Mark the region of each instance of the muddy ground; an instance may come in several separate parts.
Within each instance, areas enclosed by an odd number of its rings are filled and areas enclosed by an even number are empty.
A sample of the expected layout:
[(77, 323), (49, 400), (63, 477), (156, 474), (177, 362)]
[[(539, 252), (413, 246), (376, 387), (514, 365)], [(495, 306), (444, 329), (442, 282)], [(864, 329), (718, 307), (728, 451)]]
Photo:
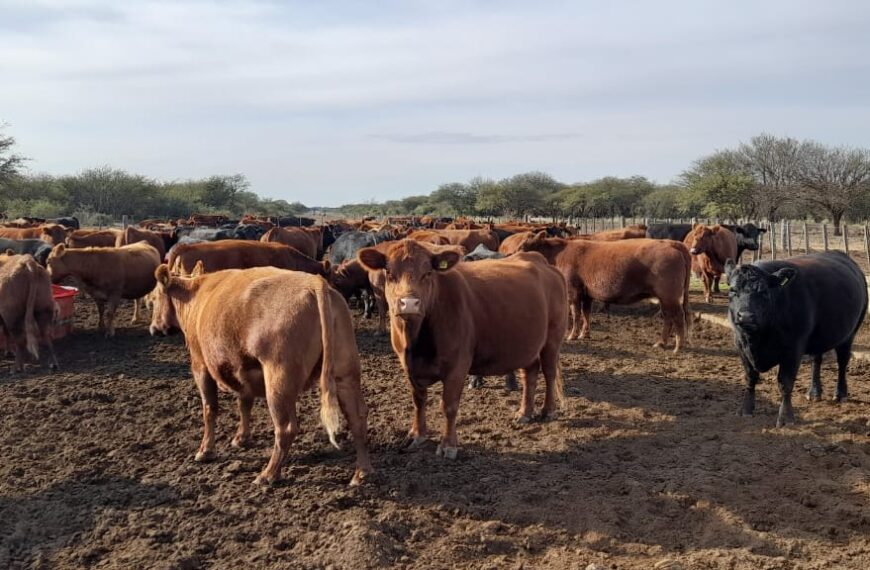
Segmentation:
[[(562, 415), (555, 421), (516, 427), (510, 421), (518, 403), (518, 393), (506, 393), (494, 377), (483, 389), (465, 391), (460, 414), (461, 455), (454, 463), (436, 458), (434, 440), (420, 451), (405, 453), (396, 447), (410, 424), (411, 399), (387, 339), (373, 335), (370, 322), (361, 322), (358, 336), (364, 367), (364, 389), (370, 409), (370, 446), (379, 478), (360, 488), (348, 488), (354, 458), (348, 441), (341, 452), (330, 448), (317, 420), (315, 393), (301, 402), (303, 429), (280, 486), (264, 489), (251, 484), (272, 450), (271, 427), (262, 401), (254, 409), (255, 448), (238, 451), (228, 446), (238, 420), (233, 399), (222, 394), (217, 461), (203, 465), (193, 461), (202, 430), (199, 397), (188, 372), (186, 351), (181, 337), (151, 339), (143, 326), (122, 325), (113, 341), (97, 336), (90, 300), (78, 304), (78, 332), (57, 345), (62, 369), (53, 375), (37, 365), (12, 378), (8, 358), (0, 371), (0, 568), (376, 568), (586, 568), (649, 568), (672, 561), (684, 568), (867, 568), (870, 562), (870, 363), (853, 362), (850, 401), (842, 405), (795, 400), (799, 425), (775, 430), (776, 388), (772, 374), (765, 375), (755, 418), (737, 417), (743, 379), (728, 330), (702, 321), (694, 329), (694, 346), (676, 357), (651, 347), (659, 323), (655, 307), (614, 308), (610, 315), (594, 315), (592, 340), (566, 344), (562, 357), (567, 397)], [(433, 427), (441, 426), (436, 387), (429, 402)], [(834, 388), (834, 369), (827, 363), (823, 383), (828, 397)], [(809, 384), (809, 365), (804, 365), (797, 387), (802, 393)]]

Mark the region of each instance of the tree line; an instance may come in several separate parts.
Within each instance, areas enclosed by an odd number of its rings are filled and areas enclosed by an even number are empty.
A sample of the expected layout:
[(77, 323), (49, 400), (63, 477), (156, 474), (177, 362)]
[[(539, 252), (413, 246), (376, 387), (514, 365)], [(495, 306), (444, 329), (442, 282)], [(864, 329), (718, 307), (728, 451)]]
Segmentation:
[(481, 178), (444, 184), (431, 193), (378, 203), (347, 204), (339, 209), (349, 215), (411, 215), (524, 217), (528, 216), (565, 218), (588, 217), (624, 217), (673, 218), (710, 217), (728, 219), (794, 219), (831, 220), (838, 229), (843, 218), (855, 221), (870, 219), (870, 150), (827, 146), (815, 141), (761, 134), (733, 148), (720, 150), (696, 160), (670, 184), (658, 184), (642, 176), (602, 178), (588, 182), (565, 184), (542, 172), (524, 173), (500, 180)]
[(12, 218), (24, 216), (43, 218), (54, 218), (66, 215), (75, 215), (86, 225), (109, 224), (127, 214), (134, 219), (155, 218), (175, 219), (188, 217), (194, 213), (212, 213), (238, 217), (246, 213), (284, 216), (299, 215), (308, 209), (302, 204), (260, 197), (250, 190), (250, 186), (243, 174), (216, 175), (201, 179), (174, 181), (158, 181), (148, 177), (105, 166), (87, 169), (76, 174), (59, 176), (25, 173), (26, 158), (14, 152), (14, 137), (0, 133), (0, 211)]
[[(832, 220), (838, 234), (842, 220), (863, 221), (870, 219), (870, 149), (827, 146), (815, 141), (761, 134), (732, 148), (719, 150), (696, 160), (671, 183), (661, 185), (642, 176), (606, 177), (586, 182), (566, 184), (543, 172), (524, 173), (500, 180), (478, 177), (465, 182), (447, 182), (428, 194), (413, 195), (399, 200), (348, 204), (334, 210), (352, 217), (400, 215), (473, 216), (522, 218), (531, 216), (565, 219), (584, 217), (613, 217), (757, 219), (776, 221), (782, 219)], [(12, 217), (27, 216), (48, 218), (72, 214), (90, 223), (119, 219), (124, 214), (140, 219), (146, 217), (177, 218), (196, 213), (220, 213), (235, 217), (247, 213), (267, 215), (299, 215), (307, 209), (303, 204), (258, 197), (243, 175), (217, 175), (202, 179), (164, 182), (105, 166), (63, 176), (26, 173), (26, 159), (14, 152), (14, 138), (0, 132), (0, 210)]]

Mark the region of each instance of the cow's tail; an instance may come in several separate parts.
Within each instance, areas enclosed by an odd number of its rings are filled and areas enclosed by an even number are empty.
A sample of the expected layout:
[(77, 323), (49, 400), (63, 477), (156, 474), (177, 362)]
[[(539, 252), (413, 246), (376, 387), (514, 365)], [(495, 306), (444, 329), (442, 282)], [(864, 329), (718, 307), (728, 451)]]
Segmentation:
[(330, 303), (330, 294), (328, 286), (322, 279), (315, 290), (321, 327), (322, 353), (322, 358), (320, 384), (321, 396), (321, 420), (327, 432), (331, 444), (336, 448), (340, 448), (335, 438), (340, 425), (340, 410), (334, 376), (332, 371), (333, 351), (332, 339), (333, 335), (332, 314)]
[(687, 343), (691, 340), (692, 318), (690, 303), (689, 298), (691, 277), (692, 273), (691, 266), (691, 256), (688, 256), (686, 267), (682, 302), (682, 308), (685, 327), (685, 340)]
[(556, 376), (554, 384), (554, 394), (557, 405), (561, 408), (564, 404), (564, 381), (560, 362), (557, 362), (556, 371)]
[(28, 275), (28, 293), (25, 307), (24, 324), (24, 329), (27, 349), (34, 358), (39, 358), (39, 349), (40, 331), (35, 316), (35, 307), (38, 290), (38, 275), (28, 266), (24, 264), (24, 268)]

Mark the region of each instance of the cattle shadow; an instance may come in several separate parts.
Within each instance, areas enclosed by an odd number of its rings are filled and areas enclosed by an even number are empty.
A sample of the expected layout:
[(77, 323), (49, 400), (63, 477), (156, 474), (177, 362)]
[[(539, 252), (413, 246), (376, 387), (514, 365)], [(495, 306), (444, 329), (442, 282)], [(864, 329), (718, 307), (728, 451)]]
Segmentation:
[[(373, 453), (387, 480), (382, 489), (395, 489), (388, 498), (415, 506), (438, 507), (482, 521), (495, 521), (531, 529), (538, 525), (567, 532), (590, 548), (614, 554), (636, 554), (637, 543), (675, 554), (708, 549), (745, 549), (763, 556), (801, 556), (802, 545), (783, 547), (783, 538), (841, 545), (870, 531), (870, 503), (843, 474), (851, 470), (870, 468), (870, 461), (857, 446), (831, 448), (824, 438), (790, 429), (772, 430), (777, 404), (760, 395), (756, 418), (737, 417), (741, 388), (694, 377), (682, 378), (629, 374), (593, 375), (583, 382), (568, 382), (568, 408), (582, 410), (548, 423), (519, 428), (514, 436), (490, 433), (492, 444), (466, 443), (457, 462), (446, 462), (435, 457), (433, 446), (404, 456), (388, 445), (374, 446)], [(460, 426), (460, 436), (476, 429), (474, 423)], [(554, 444), (554, 436), (565, 435), (562, 445)], [(860, 428), (852, 424), (840, 426), (848, 432)], [(824, 485), (808, 474), (816, 472)], [(505, 437), (514, 443), (504, 448)]]
[[(82, 540), (82, 536), (96, 527), (104, 510), (128, 510), (175, 504), (180, 498), (171, 487), (163, 485), (146, 485), (134, 480), (106, 475), (96, 472), (78, 474), (37, 493), (15, 496), (0, 496), (0, 568), (51, 567), (52, 552)], [(78, 561), (83, 568), (98, 564), (101, 558), (110, 552), (98, 545)]]

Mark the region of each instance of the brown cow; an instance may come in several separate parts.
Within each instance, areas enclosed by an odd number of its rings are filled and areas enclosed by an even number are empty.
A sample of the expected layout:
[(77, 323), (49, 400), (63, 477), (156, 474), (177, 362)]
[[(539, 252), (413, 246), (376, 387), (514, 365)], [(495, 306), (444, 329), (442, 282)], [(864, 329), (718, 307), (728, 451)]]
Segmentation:
[(48, 272), (29, 255), (5, 255), (0, 255), (0, 329), (6, 335), (15, 357), (13, 371), (22, 371), (25, 354), (29, 352), (34, 358), (39, 359), (39, 346), (42, 342), (48, 346), (50, 369), (56, 369), (58, 365), (51, 340), (51, 327), (59, 311), (53, 297)]
[(255, 398), (265, 398), (273, 421), (275, 442), (270, 462), (255, 480), (260, 484), (278, 481), (292, 442), (300, 431), (296, 408), (296, 399), (319, 379), (321, 394), (321, 418), (333, 446), (340, 421), (339, 412), (343, 411), (352, 432), (356, 451), (356, 470), (350, 485), (356, 485), (373, 472), (366, 445), (367, 411), (360, 386), (361, 370), (350, 312), (339, 294), (328, 287), (323, 279), (302, 273), (266, 267), (243, 270), (231, 270), (185, 278), (171, 276), (167, 266), (162, 264), (156, 272), (157, 286), (151, 333), (166, 333), (174, 327), (183, 330), (190, 353), (191, 367), (203, 403), (204, 437), (194, 460), (205, 461), (214, 458), (214, 433), (218, 407), (217, 389), (236, 393), (241, 418), (238, 431), (232, 441), (232, 446), (241, 447), (250, 443), (250, 413)]
[(164, 239), (161, 234), (153, 231), (140, 229), (133, 226), (129, 226), (117, 235), (115, 246), (120, 247), (143, 241), (149, 244), (156, 249), (161, 260), (164, 259), (166, 251)]
[(271, 242), (278, 243), (293, 247), (300, 252), (313, 259), (317, 259), (322, 252), (322, 236), (319, 228), (315, 228), (314, 231), (310, 231), (306, 228), (297, 228), (299, 227), (287, 228), (275, 227), (267, 231), (260, 239), (261, 242)]
[(646, 237), (647, 227), (644, 225), (632, 225), (627, 227), (601, 231), (590, 234), (579, 234), (572, 239), (581, 239), (601, 241), (615, 241), (629, 239), (638, 239)]
[(240, 240), (221, 240), (213, 242), (185, 243), (177, 244), (170, 253), (167, 262), (173, 272), (183, 275), (190, 275), (198, 261), (202, 261), (205, 271), (212, 272), (227, 269), (244, 269), (254, 267), (270, 266), (325, 276), (329, 274), (329, 261), (319, 262), (303, 254), (292, 247), (277, 243)]
[[(609, 304), (630, 304), (649, 298), (659, 299), (663, 317), (663, 326), (660, 339), (655, 346), (667, 347), (671, 331), (676, 332), (675, 353), (681, 348), (690, 326), (689, 287), (691, 260), (687, 248), (681, 243), (669, 240), (637, 239), (608, 242), (547, 238), (545, 231), (528, 238), (521, 247), (521, 251), (538, 251), (562, 273), (567, 284), (572, 325), (568, 340), (589, 337), (589, 320), (593, 299)], [(578, 331), (578, 310), (582, 318), (582, 330)]]
[(66, 247), (74, 249), (92, 247), (114, 247), (121, 234), (121, 230), (74, 230), (66, 239)]
[[(351, 259), (344, 262), (332, 271), (329, 278), (330, 284), (338, 290), (346, 300), (355, 295), (359, 296), (360, 292), (367, 293), (368, 298), (364, 299), (364, 314), (366, 318), (370, 318), (373, 311), (373, 306), (377, 307), (379, 317), (377, 330), (378, 334), (385, 334), (387, 329), (387, 303), (384, 289), (386, 280), (383, 271), (368, 271), (358, 259)], [(392, 242), (383, 242), (371, 247), (385, 254)]]
[(498, 248), (498, 252), (504, 255), (511, 255), (519, 251), (520, 246), (530, 237), (534, 234), (530, 231), (524, 231), (510, 235), (503, 239)]
[(423, 230), (416, 230), (408, 234), (407, 238), (417, 241), (438, 245), (450, 245), (450, 241), (448, 237), (444, 235), (439, 231)]
[(703, 280), (705, 300), (709, 304), (712, 300), (712, 292), (718, 292), (720, 279), (728, 260), (736, 261), (737, 255), (737, 242), (734, 233), (720, 225), (708, 226), (701, 224), (694, 224), (692, 229), (686, 237), (684, 243), (692, 256), (692, 271)]
[(98, 310), (99, 330), (105, 330), (107, 338), (115, 335), (114, 322), (115, 311), (122, 298), (134, 300), (133, 323), (138, 319), (139, 305), (138, 300), (148, 294), (155, 286), (154, 271), (161, 262), (157, 250), (145, 241), (117, 248), (94, 248), (74, 249), (66, 248), (63, 244), (56, 246), (47, 259), (47, 266), (53, 282), (57, 283), (68, 276), (72, 276), (79, 288), (95, 300)]
[(461, 263), (461, 254), (456, 248), (435, 246), (411, 240), (390, 243), (386, 253), (370, 248), (360, 249), (358, 259), (369, 271), (384, 272), (386, 298), (390, 307), (392, 345), (406, 373), (412, 389), (415, 413), (407, 440), (410, 447), (419, 446), (427, 437), (425, 412), (428, 386), (439, 380), (443, 382), (442, 409), (446, 418), (445, 429), (436, 453), (452, 460), (458, 453), (456, 422), (461, 394), (468, 374), (503, 375), (518, 369), (524, 370), (522, 402), (516, 419), (530, 421), (534, 410), (534, 395), (538, 372), (542, 369), (546, 382), (546, 393), (542, 413), (545, 418), (555, 413), (557, 400), (561, 398), (561, 376), (559, 372), (559, 354), (567, 323), (566, 291), (562, 277), (538, 254), (519, 254), (506, 259)]
[(473, 251), (479, 244), (482, 244), (492, 251), (498, 251), (499, 245), (499, 240), (498, 236), (494, 231), (487, 229), (474, 229), (472, 230), (440, 230), (438, 233), (447, 237), (449, 244), (462, 246), (469, 252)]
[(58, 224), (46, 224), (38, 227), (26, 228), (0, 228), (0, 238), (17, 239), (15, 240), (28, 239), (40, 239), (52, 245), (62, 244), (66, 238), (67, 234), (66, 228)]

